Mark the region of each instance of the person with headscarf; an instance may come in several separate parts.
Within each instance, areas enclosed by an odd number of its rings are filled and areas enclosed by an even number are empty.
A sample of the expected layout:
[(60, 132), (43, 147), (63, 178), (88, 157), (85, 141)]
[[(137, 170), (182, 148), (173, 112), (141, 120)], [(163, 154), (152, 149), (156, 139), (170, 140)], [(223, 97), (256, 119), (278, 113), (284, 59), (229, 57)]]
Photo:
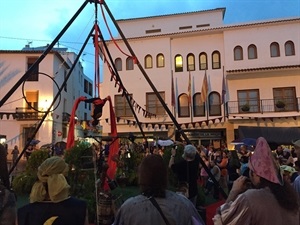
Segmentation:
[(288, 182), (284, 182), (279, 165), (275, 160), (267, 141), (261, 136), (257, 141), (256, 147), (253, 154), (249, 159), (250, 178), (253, 188), (250, 188), (248, 177), (240, 176), (234, 183), (232, 189), (225, 203), (218, 208), (216, 214), (213, 219), (215, 225), (245, 225), (264, 225), (268, 224), (277, 225), (300, 225), (299, 200), (294, 188)]
[(162, 157), (156, 154), (152, 154), (145, 157), (140, 164), (138, 172), (139, 183), (141, 194), (126, 200), (119, 209), (115, 218), (113, 225), (157, 225), (161, 224), (178, 225), (187, 225), (204, 224), (203, 221), (191, 201), (181, 194), (178, 194), (172, 191), (167, 190), (167, 173), (168, 175), (167, 168)]
[(15, 225), (16, 218), (17, 216), (17, 211), (15, 194), (10, 190), (10, 186), (9, 177), (7, 166), (7, 154), (6, 149), (4, 145), (0, 144), (0, 225)]
[(88, 215), (86, 202), (70, 196), (69, 191), (70, 187), (65, 177), (68, 171), (69, 167), (61, 157), (55, 156), (47, 159), (38, 167), (37, 176), (38, 180), (34, 183), (30, 195), (30, 203), (18, 209), (18, 225), (43, 225), (57, 224), (88, 225)]

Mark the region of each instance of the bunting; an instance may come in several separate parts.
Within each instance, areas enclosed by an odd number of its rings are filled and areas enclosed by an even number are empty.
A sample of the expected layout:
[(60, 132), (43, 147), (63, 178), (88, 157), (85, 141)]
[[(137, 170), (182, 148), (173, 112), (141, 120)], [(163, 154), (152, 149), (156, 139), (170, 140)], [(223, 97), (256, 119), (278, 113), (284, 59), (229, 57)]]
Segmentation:
[(201, 94), (201, 102), (204, 103), (206, 102), (208, 94), (208, 83), (206, 71), (205, 69), (205, 73), (202, 85)]

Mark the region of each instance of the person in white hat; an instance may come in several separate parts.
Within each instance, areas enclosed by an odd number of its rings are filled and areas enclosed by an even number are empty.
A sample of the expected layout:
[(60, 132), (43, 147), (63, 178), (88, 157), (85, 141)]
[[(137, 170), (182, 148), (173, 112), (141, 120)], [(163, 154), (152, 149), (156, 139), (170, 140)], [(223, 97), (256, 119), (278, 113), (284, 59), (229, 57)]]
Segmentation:
[(300, 139), (297, 140), (292, 142), (292, 144), (294, 145), (296, 156), (297, 154), (297, 160), (300, 160)]
[(257, 141), (256, 147), (253, 154), (249, 159), (250, 178), (253, 188), (251, 189), (247, 189), (247, 177), (241, 176), (234, 182), (233, 187), (225, 203), (218, 209), (216, 214), (213, 219), (215, 225), (223, 224), (238, 225), (265, 225), (269, 224), (276, 225), (300, 225), (300, 206), (299, 199), (296, 192), (288, 182), (284, 182), (279, 166), (276, 162), (267, 141), (261, 136)]
[(197, 181), (199, 172), (200, 155), (197, 152), (197, 151), (196, 147), (190, 144), (184, 146), (184, 152), (182, 156), (182, 159), (176, 162), (175, 161), (174, 159), (176, 154), (176, 149), (173, 148), (171, 151), (171, 157), (169, 162), (169, 166), (173, 172), (175, 175), (176, 173), (179, 183), (188, 183), (188, 198), (193, 202), (194, 206), (196, 206), (198, 191)]

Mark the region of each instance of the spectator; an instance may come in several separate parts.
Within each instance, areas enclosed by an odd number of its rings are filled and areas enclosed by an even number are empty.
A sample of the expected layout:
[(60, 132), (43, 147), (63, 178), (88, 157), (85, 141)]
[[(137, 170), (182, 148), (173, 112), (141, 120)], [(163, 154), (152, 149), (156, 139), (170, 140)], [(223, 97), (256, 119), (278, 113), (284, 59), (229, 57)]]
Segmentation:
[(200, 156), (197, 152), (196, 147), (190, 144), (184, 146), (184, 154), (182, 155), (183, 159), (179, 161), (174, 163), (174, 159), (176, 154), (176, 149), (173, 148), (171, 154), (170, 163), (169, 161), (169, 166), (171, 169), (177, 176), (179, 183), (184, 183), (184, 182), (188, 183), (189, 187), (189, 198), (194, 204), (195, 207), (196, 205), (198, 193), (198, 185), (197, 183), (199, 171)]
[[(206, 184), (209, 177), (207, 172), (206, 171), (203, 166), (201, 166), (200, 173), (202, 185), (204, 187), (206, 187)], [(209, 168), (209, 164), (208, 157), (204, 154), (205, 155), (201, 155), (201, 157), (203, 161), (207, 167), (208, 168)]]
[(297, 140), (291, 143), (295, 146), (294, 147), (295, 151), (294, 151), (297, 156), (297, 160), (300, 160), (300, 139), (298, 140)]
[(250, 225), (267, 225), (265, 224), (280, 225), (288, 224), (291, 225), (299, 225), (299, 201), (296, 193), (290, 184), (283, 181), (279, 166), (275, 161), (267, 142), (264, 138), (261, 137), (257, 139), (257, 144), (254, 152), (249, 161), (250, 179), (255, 189), (248, 189), (249, 185), (249, 182), (247, 178), (243, 176), (239, 177), (234, 183), (231, 191), (227, 199), (225, 204), (218, 208), (217, 212), (213, 220), (215, 225), (224, 224), (230, 224), (241, 225), (245, 224)]
[(281, 165), (280, 167), (283, 177), (284, 181), (290, 183), (292, 183), (291, 178), (293, 173), (297, 172), (296, 171), (293, 167), (286, 165)]
[(228, 152), (228, 163), (227, 167), (228, 175), (228, 182), (227, 187), (228, 185), (228, 191), (230, 191), (232, 187), (233, 183), (239, 176), (239, 170), (241, 166), (240, 159), (239, 161), (238, 155), (236, 150), (232, 150)]
[(226, 188), (227, 188), (228, 173), (227, 169), (228, 161), (227, 151), (217, 151), (217, 153), (222, 154), (221, 159), (221, 161), (219, 162), (217, 162), (217, 166), (220, 168), (221, 172), (220, 183), (221, 187), (225, 189)]
[(118, 211), (113, 225), (141, 225), (139, 224), (148, 225), (165, 224), (176, 225), (194, 225), (193, 220), (196, 220), (200, 224), (204, 224), (196, 209), (188, 199), (182, 195), (171, 191), (166, 190), (167, 186), (167, 168), (161, 156), (154, 154), (145, 157), (142, 161), (139, 168), (139, 185), (141, 190), (141, 194), (126, 200)]
[(18, 146), (16, 145), (15, 144), (14, 148), (11, 153), (12, 154), (12, 158), (13, 164), (15, 164), (19, 154)]
[(38, 179), (33, 186), (30, 195), (30, 203), (18, 209), (18, 225), (30, 225), (53, 224), (88, 225), (88, 215), (86, 202), (69, 196), (69, 186), (64, 175), (68, 170), (68, 166), (62, 158), (57, 156), (52, 157), (47, 159), (39, 166), (37, 174)]
[(25, 152), (26, 161), (27, 160), (28, 160), (34, 150), (34, 149), (33, 145), (29, 145)]
[(299, 199), (300, 197), (300, 160), (296, 160), (298, 161), (295, 161), (295, 168), (298, 174), (298, 176), (296, 176), (293, 182), (293, 186), (297, 193), (298, 193)]
[(240, 175), (244, 175), (245, 171), (247, 170), (248, 166), (249, 157), (245, 156), (242, 156), (240, 159), (241, 164), (240, 171)]
[(286, 147), (283, 151), (283, 155), (280, 157), (283, 165), (293, 166), (294, 164), (294, 160), (289, 149), (287, 148)]
[(283, 148), (280, 144), (278, 147), (277, 145), (277, 149), (275, 151), (278, 157), (284, 156), (283, 155)]
[[(205, 194), (207, 195), (211, 192), (212, 188), (214, 189), (213, 196), (215, 199), (219, 199), (219, 188), (216, 186), (211, 178), (209, 178), (207, 182)], [(210, 171), (212, 175), (213, 175), (217, 182), (221, 181), (220, 180), (221, 175), (221, 171), (219, 167), (216, 165), (216, 161), (215, 160), (211, 160), (210, 163)]]
[(7, 169), (7, 161), (6, 159), (7, 155), (6, 150), (4, 145), (0, 144), (0, 224), (3, 225), (15, 225), (16, 219), (16, 202), (15, 195), (9, 190), (10, 186), (9, 177)]
[(17, 213), (16, 212), (16, 201), (14, 193), (9, 190), (9, 189), (5, 187), (1, 180), (1, 176), (0, 178), (0, 224), (3, 225), (15, 225), (16, 217)]

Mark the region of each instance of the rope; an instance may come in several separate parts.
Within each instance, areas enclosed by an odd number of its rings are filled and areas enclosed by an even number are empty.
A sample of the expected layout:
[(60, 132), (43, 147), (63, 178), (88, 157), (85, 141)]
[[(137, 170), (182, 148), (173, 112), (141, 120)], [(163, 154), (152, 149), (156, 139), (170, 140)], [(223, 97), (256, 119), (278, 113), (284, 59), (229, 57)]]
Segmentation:
[[(122, 53), (127, 56), (131, 58), (133, 58), (134, 62), (138, 62), (137, 61), (136, 57), (128, 54), (123, 51), (116, 42), (116, 41), (113, 36), (110, 29), (109, 28), (104, 12), (102, 5), (102, 4), (99, 5), (101, 6), (101, 10), (103, 18), (103, 19), (108, 30), (110, 36), (112, 40), (115, 45), (119, 50)], [(101, 0), (100, 0), (100, 4), (101, 3)]]

